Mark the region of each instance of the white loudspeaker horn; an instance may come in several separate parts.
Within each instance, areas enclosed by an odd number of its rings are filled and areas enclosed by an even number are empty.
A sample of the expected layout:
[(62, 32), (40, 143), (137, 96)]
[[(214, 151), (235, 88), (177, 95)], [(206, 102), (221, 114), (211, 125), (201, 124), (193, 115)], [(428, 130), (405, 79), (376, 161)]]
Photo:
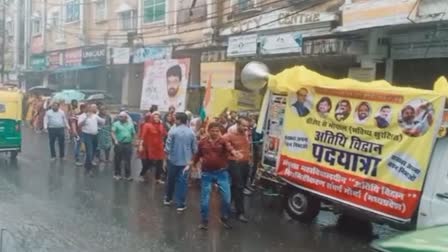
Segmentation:
[(262, 89), (267, 83), (270, 74), (269, 71), (268, 67), (263, 63), (255, 61), (246, 64), (241, 73), (241, 79), (243, 86), (253, 91), (256, 91)]

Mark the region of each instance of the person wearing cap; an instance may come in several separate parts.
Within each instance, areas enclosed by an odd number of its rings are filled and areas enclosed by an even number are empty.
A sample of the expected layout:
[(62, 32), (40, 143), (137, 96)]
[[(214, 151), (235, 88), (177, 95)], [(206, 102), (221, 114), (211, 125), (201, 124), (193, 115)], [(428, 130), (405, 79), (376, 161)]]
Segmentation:
[(193, 156), (197, 151), (197, 142), (196, 137), (193, 131), (187, 124), (188, 116), (184, 113), (176, 113), (176, 127), (171, 128), (168, 134), (165, 147), (165, 153), (167, 154), (168, 170), (168, 176), (166, 186), (166, 192), (164, 202), (165, 205), (171, 205), (174, 195), (178, 212), (183, 212), (186, 208), (186, 204), (185, 204), (187, 192), (187, 181), (189, 173), (189, 164)]
[(144, 124), (140, 135), (141, 139), (139, 147), (139, 151), (144, 151), (145, 155), (148, 159), (140, 174), (142, 180), (149, 168), (154, 167), (156, 172), (154, 173), (156, 182), (160, 184), (164, 184), (163, 180), (161, 180), (161, 176), (163, 171), (163, 162), (165, 158), (164, 147), (164, 140), (167, 134), (164, 126), (161, 122), (160, 118), (160, 114), (157, 110), (151, 114), (149, 122)]
[(48, 131), (51, 156), (51, 160), (56, 160), (55, 142), (58, 141), (59, 149), (59, 157), (64, 160), (65, 154), (65, 131), (70, 128), (68, 122), (67, 118), (64, 112), (61, 110), (58, 102), (53, 102), (50, 110), (46, 111), (43, 121), (44, 130)]
[(124, 160), (125, 177), (128, 181), (132, 181), (131, 174), (131, 169), (132, 147), (132, 143), (136, 134), (135, 128), (132, 122), (129, 121), (128, 117), (129, 115), (123, 111), (119, 113), (118, 118), (119, 120), (113, 123), (112, 128), (112, 138), (115, 146), (114, 151), (115, 155), (114, 158), (114, 164), (115, 168), (114, 175), (114, 179), (118, 180), (121, 179), (121, 164)]

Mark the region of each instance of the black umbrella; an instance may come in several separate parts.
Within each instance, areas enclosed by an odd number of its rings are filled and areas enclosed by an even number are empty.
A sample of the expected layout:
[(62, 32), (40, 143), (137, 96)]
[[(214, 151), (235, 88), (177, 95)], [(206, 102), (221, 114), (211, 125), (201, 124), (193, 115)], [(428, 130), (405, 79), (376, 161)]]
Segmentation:
[(29, 93), (38, 94), (46, 96), (50, 96), (51, 94), (55, 92), (55, 90), (51, 88), (42, 86), (37, 86), (30, 88), (27, 92)]

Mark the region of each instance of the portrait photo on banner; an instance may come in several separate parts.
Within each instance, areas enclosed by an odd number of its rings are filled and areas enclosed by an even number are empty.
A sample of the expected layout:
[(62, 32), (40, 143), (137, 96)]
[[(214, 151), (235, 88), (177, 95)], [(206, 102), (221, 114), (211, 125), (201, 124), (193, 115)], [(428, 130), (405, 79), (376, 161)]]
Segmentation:
[(399, 113), (398, 118), (398, 122), (404, 134), (413, 137), (418, 137), (424, 135), (430, 128), (434, 122), (434, 111), (433, 104), (426, 100), (417, 98), (410, 101), (403, 107)]
[(295, 113), (300, 117), (304, 117), (308, 115), (312, 109), (313, 95), (309, 89), (305, 88), (301, 88), (294, 94), (296, 95), (291, 96), (292, 101), (291, 102), (291, 106), (294, 112)]
[(142, 110), (148, 110), (154, 105), (158, 106), (159, 110), (166, 113), (170, 107), (174, 107), (177, 111), (184, 111), (186, 107), (186, 97), (189, 78), (190, 59), (170, 59), (168, 60), (150, 60), (145, 62), (145, 68), (142, 88), (141, 107)]

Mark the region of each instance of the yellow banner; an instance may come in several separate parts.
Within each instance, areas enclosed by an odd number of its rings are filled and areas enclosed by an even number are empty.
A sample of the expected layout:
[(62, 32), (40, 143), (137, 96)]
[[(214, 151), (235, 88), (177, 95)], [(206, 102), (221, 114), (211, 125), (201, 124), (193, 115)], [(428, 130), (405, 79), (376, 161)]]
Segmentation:
[[(278, 77), (274, 81), (277, 86), (287, 87), (289, 92), (284, 121), (283, 138), (278, 165), (278, 174), (286, 180), (328, 197), (393, 218), (404, 220), (411, 218), (418, 205), (433, 146), (441, 123), (445, 97), (435, 92), (415, 89), (393, 87), (385, 83), (369, 86), (347, 80), (346, 82), (323, 77), (312, 84), (301, 83), (289, 88), (287, 83), (283, 83), (287, 78)], [(323, 80), (328, 80), (328, 84), (321, 84)]]

